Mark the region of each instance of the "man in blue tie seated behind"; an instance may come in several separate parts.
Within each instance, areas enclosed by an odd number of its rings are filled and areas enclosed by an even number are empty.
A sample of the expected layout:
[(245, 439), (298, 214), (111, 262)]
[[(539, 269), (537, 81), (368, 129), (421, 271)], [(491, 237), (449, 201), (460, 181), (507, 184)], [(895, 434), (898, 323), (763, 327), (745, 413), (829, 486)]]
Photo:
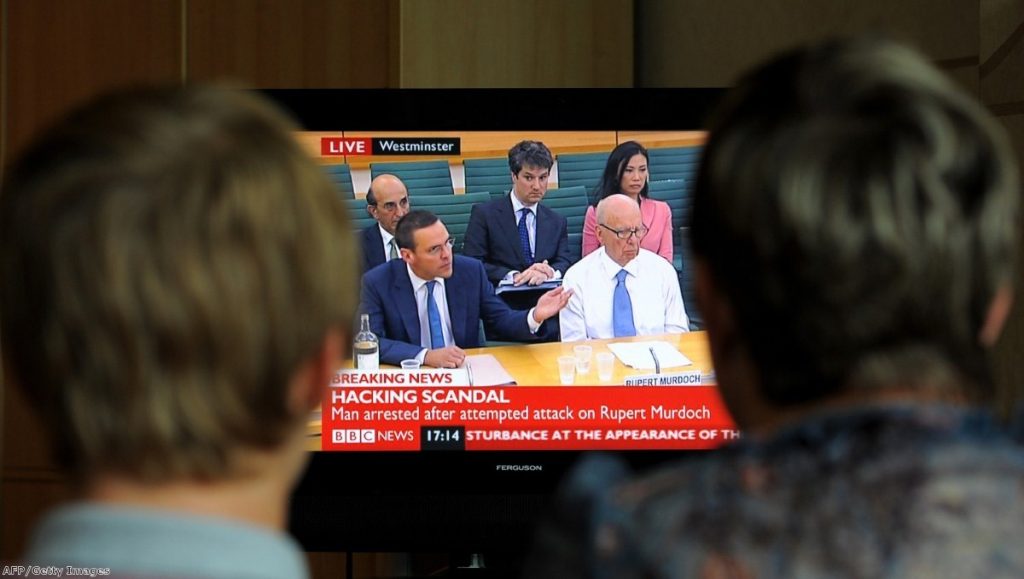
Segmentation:
[(647, 231), (636, 203), (624, 195), (616, 194), (604, 199), (597, 207), (597, 235), (602, 247), (585, 257), (568, 270), (562, 286), (573, 293), (567, 307), (560, 314), (560, 328), (562, 341), (688, 332), (689, 326), (676, 273), (672, 265), (658, 255), (640, 247), (640, 241)]
[(424, 365), (442, 368), (453, 368), (462, 365), (466, 355), (463, 348), (481, 347), (479, 328), (481, 319), (488, 333), (507, 340), (533, 341), (542, 323), (563, 309), (573, 292), (557, 288), (545, 293), (530, 311), (512, 310), (496, 296), (479, 260), (452, 254), (453, 241), (444, 225), (434, 214), (427, 211), (412, 211), (398, 222), (396, 237), (402, 260), (393, 260), (366, 273), (363, 278), (360, 312), (369, 315), (371, 329), (380, 339), (380, 358), (383, 363), (397, 364), (406, 359), (417, 359)]
[(463, 253), (483, 262), (489, 280), (496, 286), (503, 281), (517, 285), (537, 285), (546, 281), (560, 279), (570, 264), (566, 218), (540, 204), (546, 193), (553, 160), (550, 150), (541, 142), (523, 140), (509, 150), (509, 164), (513, 187), (508, 195), (490, 202), (474, 205), (467, 229)]
[(409, 212), (409, 197), (405, 184), (397, 177), (390, 174), (381, 174), (372, 181), (366, 197), (367, 211), (377, 222), (365, 228), (362, 233), (363, 273), (378, 265), (399, 257), (398, 247), (394, 239), (395, 230), (399, 220)]

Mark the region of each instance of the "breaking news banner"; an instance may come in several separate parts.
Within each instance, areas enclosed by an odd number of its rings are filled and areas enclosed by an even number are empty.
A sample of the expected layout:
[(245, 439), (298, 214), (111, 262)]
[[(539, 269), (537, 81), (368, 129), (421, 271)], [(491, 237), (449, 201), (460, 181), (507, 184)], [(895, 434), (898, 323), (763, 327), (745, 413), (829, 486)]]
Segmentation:
[(385, 156), (392, 155), (396, 156), (411, 155), (436, 155), (457, 156), (461, 154), (461, 138), (421, 137), (321, 137), (321, 156), (364, 155)]
[(530, 386), (469, 387), (465, 370), (453, 370), (389, 370), (371, 371), (343, 370), (335, 376), (323, 402), (321, 448), (326, 451), (501, 450), (536, 450), (711, 449), (740, 437), (715, 386), (646, 387), (626, 386)]

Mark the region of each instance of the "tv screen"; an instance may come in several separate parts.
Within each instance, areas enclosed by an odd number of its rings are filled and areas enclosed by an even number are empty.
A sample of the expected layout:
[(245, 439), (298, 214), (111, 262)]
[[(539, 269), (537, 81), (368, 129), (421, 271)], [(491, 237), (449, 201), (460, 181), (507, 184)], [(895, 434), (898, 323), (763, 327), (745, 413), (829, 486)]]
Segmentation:
[[(673, 208), (674, 261), (692, 332), (579, 342), (507, 343), (481, 335), (485, 347), (469, 350), (465, 365), (457, 369), (341, 369), (328, 389), (321, 411), (309, 419), (310, 466), (293, 499), (291, 530), (309, 550), (415, 551), (444, 550), (519, 552), (527, 543), (531, 529), (564, 472), (585, 451), (617, 452), (637, 465), (682, 458), (739, 436), (717, 393), (708, 348), (692, 298), (685, 240), (689, 196), (704, 140), (704, 119), (720, 90), (579, 90), (411, 90), (265, 91), (297, 116), (305, 129), (296, 136), (331, 176), (353, 221), (353, 244), (363, 229), (377, 227), (366, 210), (365, 196), (371, 179), (384, 172), (398, 175), (408, 187), (411, 208), (435, 211), (447, 227), (459, 254), (473, 205), (507, 197), (512, 187), (507, 150), (524, 139), (544, 142), (555, 158), (543, 203), (567, 219), (572, 262), (582, 257), (582, 221), (609, 153), (617, 144), (636, 140), (649, 150), (649, 192)], [(513, 307), (527, 308), (539, 293), (500, 283), (494, 290)]]

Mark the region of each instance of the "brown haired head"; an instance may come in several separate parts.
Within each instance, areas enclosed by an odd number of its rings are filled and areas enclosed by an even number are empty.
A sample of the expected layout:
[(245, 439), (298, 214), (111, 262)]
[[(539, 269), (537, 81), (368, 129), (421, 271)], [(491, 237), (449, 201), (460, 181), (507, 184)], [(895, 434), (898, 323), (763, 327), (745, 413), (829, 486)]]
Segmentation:
[(849, 394), (875, 392), (884, 387), (945, 384), (972, 400), (987, 400), (992, 394), (982, 336), (994, 297), (1009, 284), (1014, 260), (1018, 190), (1015, 166), (1004, 134), (986, 111), (915, 51), (885, 39), (859, 38), (826, 42), (785, 53), (746, 75), (728, 97), (712, 127), (696, 183), (691, 230), (693, 251), (734, 313), (735, 326), (760, 377), (760, 393), (776, 407), (797, 406)]
[(307, 417), (287, 400), (290, 377), (333, 328), (346, 328), (355, 305), (354, 252), (347, 221), (324, 173), (293, 139), (294, 124), (254, 94), (206, 87), (130, 92), (102, 98), (71, 114), (36, 142), (10, 169), (0, 197), (0, 325), (5, 370), (23, 389), (52, 433), (58, 456), (79, 476), (111, 471), (150, 480), (184, 477), (213, 478), (230, 476), (237, 468), (239, 450), (274, 448)]

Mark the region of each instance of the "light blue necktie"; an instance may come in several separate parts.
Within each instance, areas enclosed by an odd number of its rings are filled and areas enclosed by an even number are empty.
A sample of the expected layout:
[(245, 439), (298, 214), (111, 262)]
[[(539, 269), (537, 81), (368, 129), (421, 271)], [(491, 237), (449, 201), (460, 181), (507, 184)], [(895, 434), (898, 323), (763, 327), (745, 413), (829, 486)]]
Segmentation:
[(518, 223), (518, 232), (522, 249), (526, 262), (524, 269), (533, 264), (533, 256), (531, 248), (527, 226), (527, 216), (530, 211), (527, 207), (520, 210), (521, 216)]
[(397, 243), (395, 238), (392, 238), (389, 243), (390, 249), (388, 261), (399, 258), (399, 254), (397, 248)]
[(437, 304), (433, 295), (433, 291), (436, 281), (429, 281), (426, 283), (427, 293), (427, 314), (430, 333), (431, 349), (445, 348), (445, 343), (442, 330), (441, 319)]
[(625, 269), (622, 269), (616, 274), (617, 284), (614, 290), (613, 299), (613, 329), (615, 337), (627, 337), (636, 335), (633, 317), (633, 312), (629, 293), (625, 284), (625, 280), (628, 273)]

